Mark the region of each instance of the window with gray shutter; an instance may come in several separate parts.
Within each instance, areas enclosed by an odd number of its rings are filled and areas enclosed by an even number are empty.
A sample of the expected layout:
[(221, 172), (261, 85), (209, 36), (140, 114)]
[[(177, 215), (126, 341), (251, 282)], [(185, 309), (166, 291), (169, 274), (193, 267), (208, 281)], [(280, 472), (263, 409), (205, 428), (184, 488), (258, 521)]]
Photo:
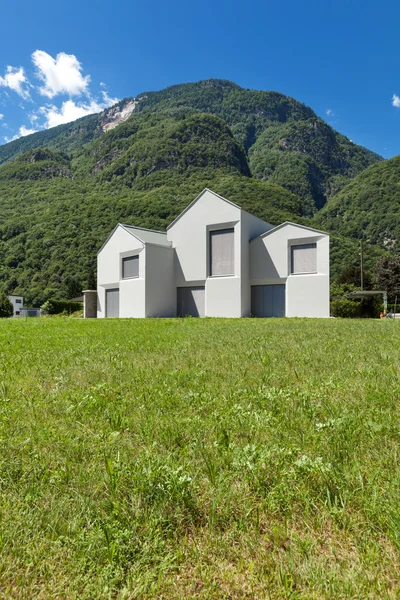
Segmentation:
[(316, 243), (309, 243), (311, 244), (295, 245), (291, 247), (291, 274), (308, 273), (313, 273), (317, 272), (317, 247)]
[(135, 278), (139, 277), (139, 255), (123, 258), (122, 263), (122, 278), (124, 279), (131, 278)]
[(210, 233), (210, 276), (215, 276), (234, 275), (234, 228), (227, 229), (212, 231)]

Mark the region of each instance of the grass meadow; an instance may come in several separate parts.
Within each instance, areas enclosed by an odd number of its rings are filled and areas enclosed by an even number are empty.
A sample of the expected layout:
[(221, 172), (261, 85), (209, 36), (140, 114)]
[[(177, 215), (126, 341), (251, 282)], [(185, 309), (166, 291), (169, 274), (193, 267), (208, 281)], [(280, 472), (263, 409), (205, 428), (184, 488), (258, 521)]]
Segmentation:
[(399, 598), (400, 502), (400, 324), (392, 321), (354, 320), (270, 320), (254, 319), (89, 320), (41, 319), (0, 321), (0, 597), (16, 599), (240, 599)]

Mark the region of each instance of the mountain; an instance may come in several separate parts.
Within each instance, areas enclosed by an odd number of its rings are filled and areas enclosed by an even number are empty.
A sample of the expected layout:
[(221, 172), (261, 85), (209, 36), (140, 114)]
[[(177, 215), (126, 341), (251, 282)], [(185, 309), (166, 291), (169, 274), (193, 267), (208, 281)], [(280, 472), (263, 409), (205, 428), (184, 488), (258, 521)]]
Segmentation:
[(316, 223), (349, 238), (363, 239), (370, 244), (375, 244), (394, 253), (400, 252), (400, 155), (391, 159), (381, 162), (368, 168), (357, 176), (334, 197), (326, 205), (315, 217)]
[[(0, 286), (7, 291), (24, 294), (30, 303), (39, 304), (49, 297), (75, 296), (81, 288), (93, 281), (97, 251), (117, 221), (134, 223), (143, 227), (164, 228), (206, 186), (240, 204), (245, 209), (274, 224), (289, 220), (306, 223), (324, 205), (331, 205), (333, 195), (366, 167), (381, 160), (378, 156), (354, 144), (327, 125), (309, 108), (293, 99), (278, 93), (247, 90), (227, 81), (209, 80), (193, 84), (184, 84), (126, 99), (102, 113), (16, 140), (0, 148)], [(333, 241), (334, 273), (351, 259), (354, 245), (350, 239), (344, 244)]]
[(19, 139), (0, 148), (0, 164), (14, 158), (19, 154), (38, 147), (45, 147), (70, 153), (81, 149), (128, 119), (136, 122), (146, 115), (179, 118), (189, 114), (206, 113), (217, 116), (227, 124), (236, 140), (243, 148), (248, 158), (249, 168), (255, 178), (274, 183), (290, 190), (304, 200), (303, 214), (310, 216), (325, 204), (327, 200), (352, 178), (367, 167), (379, 161), (381, 157), (355, 144), (334, 130), (317, 116), (312, 109), (294, 99), (276, 92), (248, 90), (228, 81), (220, 80), (207, 80), (196, 83), (176, 85), (159, 92), (147, 92), (136, 97), (125, 99), (114, 107), (97, 115), (82, 118), (72, 124), (64, 125)]

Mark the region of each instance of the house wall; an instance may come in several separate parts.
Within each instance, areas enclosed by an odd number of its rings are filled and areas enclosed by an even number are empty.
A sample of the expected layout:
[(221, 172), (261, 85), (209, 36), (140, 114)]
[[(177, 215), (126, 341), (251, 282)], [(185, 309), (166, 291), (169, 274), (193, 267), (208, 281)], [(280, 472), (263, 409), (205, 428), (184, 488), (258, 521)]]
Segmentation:
[[(240, 217), (241, 210), (208, 191), (206, 191), (168, 230), (167, 234), (175, 249), (175, 275), (176, 287), (195, 286), (205, 286), (205, 315), (215, 317), (221, 316), (232, 317), (242, 317), (241, 296), (241, 228)], [(234, 227), (234, 236), (235, 258), (234, 276), (216, 277), (209, 277), (209, 232), (213, 229), (220, 229)]]
[(330, 289), (329, 266), (329, 236), (324, 235), (317, 242), (317, 274), (299, 274), (288, 276), (286, 291), (286, 317), (330, 317)]
[[(286, 316), (329, 317), (329, 236), (289, 223), (261, 238), (257, 237), (272, 229), (270, 225), (224, 200), (207, 190), (189, 208), (168, 230), (167, 239), (174, 244), (172, 248), (150, 243), (144, 244), (121, 226), (117, 227), (98, 255), (98, 317), (105, 317), (105, 295), (107, 289), (120, 288), (119, 317), (162, 317), (175, 316), (177, 309), (177, 288), (204, 286), (205, 315), (213, 317), (247, 317), (251, 310), (251, 285), (285, 284)], [(234, 231), (234, 274), (230, 276), (210, 276), (210, 231), (232, 227)], [(291, 264), (291, 246), (300, 243), (317, 243), (317, 273), (291, 275), (290, 270)], [(139, 278), (122, 280), (122, 258), (139, 253)]]
[[(8, 297), (11, 302), (13, 306), (13, 310), (14, 312), (13, 316), (15, 317), (17, 312), (20, 312), (23, 307), (23, 297), (19, 296), (17, 296), (11, 295), (13, 296), (8, 296)], [(17, 299), (21, 301), (21, 303), (17, 303)]]
[(146, 296), (146, 317), (172, 317), (176, 316), (177, 308), (177, 290), (175, 282), (174, 265), (175, 250), (171, 247), (166, 247), (146, 244), (146, 270), (145, 274)]
[(273, 228), (272, 226), (245, 211), (241, 211), (241, 296), (241, 317), (249, 316), (251, 311), (250, 263), (251, 261), (250, 248), (251, 250), (250, 240)]
[[(262, 285), (282, 283), (286, 283), (286, 317), (329, 317), (329, 235), (314, 232), (292, 224), (289, 224), (262, 238), (255, 239), (250, 245), (250, 285)], [(291, 274), (291, 246), (304, 243), (317, 243), (317, 274)]]
[[(113, 234), (99, 253), (97, 269), (98, 277), (98, 288), (97, 315), (99, 319), (105, 317), (105, 298), (107, 289), (119, 288), (120, 292), (120, 317), (145, 317), (145, 268), (146, 252), (143, 244), (133, 236), (121, 227), (117, 227)], [(134, 254), (139, 253), (139, 278), (122, 280), (122, 258)]]

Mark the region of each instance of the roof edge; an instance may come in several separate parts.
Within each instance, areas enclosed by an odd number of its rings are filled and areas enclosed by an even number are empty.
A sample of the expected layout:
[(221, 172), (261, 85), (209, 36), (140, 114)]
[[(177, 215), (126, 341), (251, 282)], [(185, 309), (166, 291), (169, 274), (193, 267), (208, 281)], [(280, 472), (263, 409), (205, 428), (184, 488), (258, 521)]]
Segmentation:
[(310, 227), (300, 224), (289, 221), (285, 221), (285, 222), (254, 238), (250, 241), (250, 243), (260, 238), (263, 238), (275, 232), (280, 229), (289, 225), (310, 231), (320, 234), (328, 236), (331, 235), (327, 232)]
[(120, 225), (125, 228), (128, 227), (129, 227), (143, 231), (160, 234), (167, 235), (167, 232), (165, 231), (155, 230), (147, 228), (137, 226), (133, 225), (125, 224), (121, 223)]
[(108, 242), (114, 234), (116, 230), (120, 227), (130, 235), (136, 239), (144, 246), (144, 242), (141, 240), (127, 229), (126, 228), (123, 224), (119, 223), (113, 228), (113, 229), (107, 238), (98, 251), (97, 254), (99, 254), (107, 244)]
[(200, 198), (205, 194), (203, 193), (209, 192), (220, 199), (234, 207), (240, 210), (244, 210), (240, 206), (225, 198), (210, 189), (206, 187), (196, 197), (170, 224), (167, 228), (167, 232)]

